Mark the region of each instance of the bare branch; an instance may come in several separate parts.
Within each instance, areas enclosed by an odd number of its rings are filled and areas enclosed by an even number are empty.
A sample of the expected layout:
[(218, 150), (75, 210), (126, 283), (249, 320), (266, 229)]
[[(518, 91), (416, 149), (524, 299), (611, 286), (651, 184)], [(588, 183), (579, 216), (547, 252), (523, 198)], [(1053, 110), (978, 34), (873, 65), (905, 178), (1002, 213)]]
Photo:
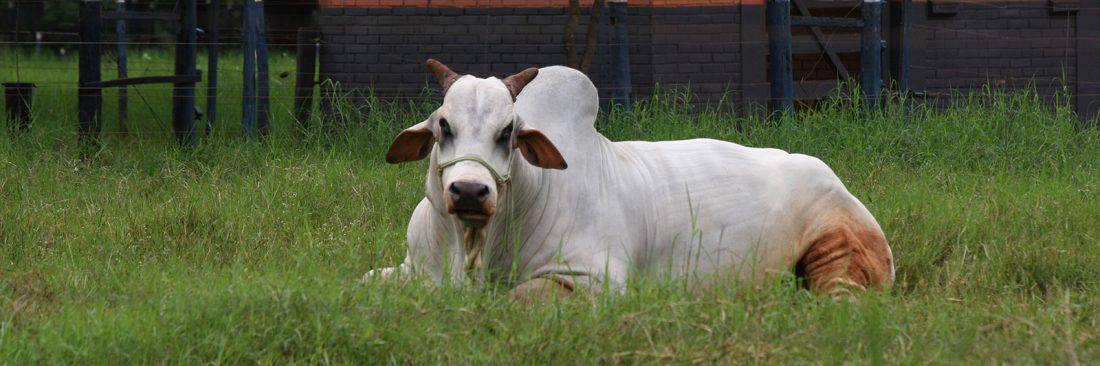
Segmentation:
[(589, 22), (587, 26), (586, 43), (584, 54), (579, 70), (587, 74), (588, 70), (592, 63), (598, 46), (598, 34), (600, 26), (600, 20), (602, 9), (604, 8), (605, 0), (594, 0), (592, 5)]
[(569, 0), (569, 18), (565, 26), (563, 39), (566, 57), (566, 62), (569, 67), (580, 70), (580, 66), (581, 66), (577, 57), (576, 45), (574, 33), (576, 28), (579, 24), (579, 16), (580, 0)]

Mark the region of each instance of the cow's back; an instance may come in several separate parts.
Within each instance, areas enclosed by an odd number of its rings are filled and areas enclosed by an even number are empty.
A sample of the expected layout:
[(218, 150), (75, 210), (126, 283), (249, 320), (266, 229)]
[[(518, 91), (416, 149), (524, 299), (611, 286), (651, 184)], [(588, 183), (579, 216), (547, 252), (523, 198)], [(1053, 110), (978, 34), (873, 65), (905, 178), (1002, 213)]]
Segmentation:
[(816, 158), (775, 149), (752, 148), (718, 140), (697, 139), (693, 140), (660, 142), (622, 142), (614, 144), (617, 157), (622, 165), (636, 171), (634, 193), (626, 193), (623, 199), (639, 199), (648, 202), (647, 219), (642, 224), (647, 226), (648, 242), (634, 257), (637, 269), (677, 277), (687, 274), (710, 274), (720, 270), (745, 279), (754, 278), (773, 270), (790, 269), (806, 247), (806, 236), (832, 208), (840, 207), (843, 212), (862, 209), (831, 170)]

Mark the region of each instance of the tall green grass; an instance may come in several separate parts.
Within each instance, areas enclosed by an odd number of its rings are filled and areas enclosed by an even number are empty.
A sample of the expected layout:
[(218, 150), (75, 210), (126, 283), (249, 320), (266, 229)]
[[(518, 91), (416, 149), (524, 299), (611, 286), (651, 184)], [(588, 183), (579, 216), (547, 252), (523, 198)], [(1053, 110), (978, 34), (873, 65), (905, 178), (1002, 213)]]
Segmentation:
[[(1049, 106), (1033, 93), (990, 91), (970, 96), (946, 111), (893, 100), (874, 113), (842, 96), (779, 121), (744, 119), (713, 111), (692, 110), (681, 95), (666, 93), (638, 102), (631, 111), (616, 111), (598, 128), (614, 140), (706, 137), (815, 155), (827, 162), (880, 221), (892, 245), (898, 270), (894, 290), (843, 302), (814, 296), (787, 280), (755, 287), (733, 284), (700, 294), (657, 281), (634, 285), (624, 295), (579, 298), (526, 309), (508, 301), (504, 289), (492, 286), (432, 289), (416, 284), (357, 283), (367, 269), (396, 264), (404, 256), (404, 225), (422, 194), (423, 164), (384, 165), (383, 150), (400, 129), (423, 119), (434, 102), (385, 102), (372, 97), (336, 105), (342, 126), (293, 129), (287, 98), (274, 98), (274, 134), (264, 141), (246, 141), (239, 132), (234, 88), (224, 89), (223, 121), (211, 136), (192, 149), (177, 148), (167, 127), (148, 114), (132, 117), (131, 135), (105, 134), (103, 148), (82, 159), (75, 135), (75, 87), (38, 90), (34, 127), (24, 133), (0, 132), (0, 360), (14, 364), (97, 363), (479, 363), (909, 363), (1097, 363), (1100, 350), (1100, 203), (1098, 199), (1100, 132), (1081, 128), (1067, 106)], [(167, 122), (167, 93), (150, 87), (141, 91)], [(75, 66), (75, 60), (40, 58), (36, 63), (62, 68)], [(42, 71), (23, 78), (75, 80), (75, 76)], [(225, 85), (234, 85), (232, 67), (240, 62), (226, 61)], [(276, 95), (290, 95), (289, 81), (274, 84)], [(162, 56), (147, 61), (151, 67), (169, 64)], [(290, 57), (276, 57), (276, 65), (291, 65)]]

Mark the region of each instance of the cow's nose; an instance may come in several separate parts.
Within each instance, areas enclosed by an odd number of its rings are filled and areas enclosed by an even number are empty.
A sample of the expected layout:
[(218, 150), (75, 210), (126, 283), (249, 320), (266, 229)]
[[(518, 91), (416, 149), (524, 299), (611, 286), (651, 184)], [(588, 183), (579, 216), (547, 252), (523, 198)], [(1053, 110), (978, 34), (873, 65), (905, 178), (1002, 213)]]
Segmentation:
[(472, 210), (481, 211), (483, 202), (488, 196), (490, 191), (488, 186), (480, 183), (465, 181), (456, 181), (451, 184), (448, 189), (457, 209), (466, 210)]

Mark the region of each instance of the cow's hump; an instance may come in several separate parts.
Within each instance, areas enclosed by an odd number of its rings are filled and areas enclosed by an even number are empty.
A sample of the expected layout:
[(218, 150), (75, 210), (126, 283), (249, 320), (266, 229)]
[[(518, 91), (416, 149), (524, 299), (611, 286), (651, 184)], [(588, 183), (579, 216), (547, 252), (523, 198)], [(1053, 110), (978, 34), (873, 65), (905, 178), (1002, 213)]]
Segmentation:
[(552, 138), (556, 136), (574, 136), (579, 133), (594, 133), (594, 125), (598, 111), (598, 93), (594, 85), (586, 75), (572, 68), (561, 66), (542, 67), (537, 77), (523, 89), (517, 97), (515, 106), (517, 114), (529, 125), (548, 133)]

